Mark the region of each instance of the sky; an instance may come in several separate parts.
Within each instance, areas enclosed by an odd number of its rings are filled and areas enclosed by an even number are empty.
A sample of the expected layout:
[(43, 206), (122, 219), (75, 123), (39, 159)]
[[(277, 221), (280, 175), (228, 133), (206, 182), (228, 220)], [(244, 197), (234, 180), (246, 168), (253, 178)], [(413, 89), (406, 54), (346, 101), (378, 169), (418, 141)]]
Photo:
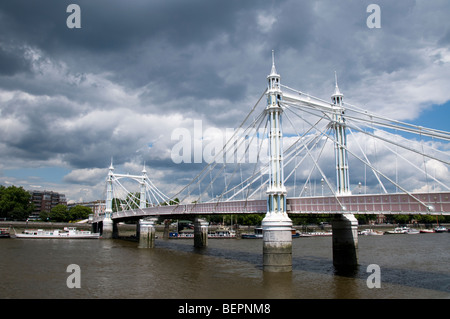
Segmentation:
[[(0, 3), (0, 184), (21, 186), (26, 189), (50, 190), (64, 193), (70, 202), (102, 199), (107, 171), (112, 159), (117, 172), (138, 174), (145, 163), (150, 178), (167, 195), (183, 185), (199, 165), (178, 165), (171, 159), (171, 149), (176, 142), (170, 137), (177, 128), (192, 128), (195, 120), (201, 120), (204, 128), (236, 128), (265, 89), (274, 50), (277, 70), (286, 85), (328, 100), (334, 89), (334, 71), (338, 74), (339, 86), (347, 101), (391, 118), (449, 131), (450, 101), (450, 2), (445, 0), (359, 1), (320, 1), (280, 0), (276, 1), (138, 0), (128, 1), (114, 0), (78, 1), (72, 0), (5, 0)], [(69, 28), (67, 7), (74, 2), (80, 6), (81, 28)], [(373, 2), (380, 7), (380, 28), (369, 28), (366, 22), (371, 13), (366, 9)]]

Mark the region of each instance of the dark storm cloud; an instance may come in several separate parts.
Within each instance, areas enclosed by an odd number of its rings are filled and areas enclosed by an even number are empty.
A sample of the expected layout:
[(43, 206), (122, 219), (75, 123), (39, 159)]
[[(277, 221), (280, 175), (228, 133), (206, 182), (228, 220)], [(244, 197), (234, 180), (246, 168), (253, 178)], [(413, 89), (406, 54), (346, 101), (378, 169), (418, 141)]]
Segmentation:
[[(190, 172), (198, 168), (177, 166), (170, 160), (171, 131), (178, 127), (192, 128), (193, 119), (202, 119), (205, 127), (231, 128), (237, 127), (264, 90), (271, 63), (271, 50), (275, 49), (277, 69), (282, 77), (282, 83), (326, 99), (333, 93), (335, 69), (346, 100), (367, 103), (383, 102), (384, 112), (395, 108), (403, 116), (411, 116), (425, 99), (416, 99), (429, 93), (441, 103), (447, 101), (442, 86), (422, 83), (440, 83), (447, 77), (445, 72), (431, 67), (446, 62), (450, 42), (447, 4), (441, 2), (403, 1), (377, 1), (382, 10), (382, 29), (370, 30), (366, 27), (367, 6), (374, 1), (304, 1), (290, 0), (276, 1), (124, 0), (39, 0), (7, 0), (0, 3), (0, 149), (9, 162), (58, 160), (71, 168), (84, 169), (108, 166), (111, 156), (118, 165), (135, 160), (148, 160), (161, 170)], [(81, 29), (70, 29), (66, 27), (67, 5), (77, 2), (81, 9)], [(432, 80), (418, 82), (416, 86), (424, 88), (420, 94), (403, 87), (418, 78), (421, 71)], [(73, 174), (65, 180), (83, 182)]]

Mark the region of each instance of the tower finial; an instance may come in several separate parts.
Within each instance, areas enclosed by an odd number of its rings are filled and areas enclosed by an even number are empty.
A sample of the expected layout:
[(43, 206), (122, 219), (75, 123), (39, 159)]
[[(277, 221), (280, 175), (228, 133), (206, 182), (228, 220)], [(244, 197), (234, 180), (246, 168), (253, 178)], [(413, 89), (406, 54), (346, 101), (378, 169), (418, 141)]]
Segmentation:
[(274, 51), (273, 49), (272, 52), (272, 64), (271, 75), (277, 74), (275, 66)]
[(340, 91), (338, 86), (337, 77), (337, 73), (335, 70), (335, 86), (334, 95), (333, 93), (332, 98), (338, 96), (342, 97), (341, 98), (342, 100), (343, 95)]

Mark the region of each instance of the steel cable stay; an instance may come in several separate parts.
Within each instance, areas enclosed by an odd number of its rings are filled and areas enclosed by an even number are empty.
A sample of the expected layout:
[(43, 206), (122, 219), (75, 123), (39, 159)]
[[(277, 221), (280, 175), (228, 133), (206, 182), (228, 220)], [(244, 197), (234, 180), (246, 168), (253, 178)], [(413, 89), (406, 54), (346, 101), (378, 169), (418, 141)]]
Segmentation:
[[(367, 123), (369, 119), (366, 119), (350, 115), (348, 111), (350, 111), (370, 118), (370, 122), (377, 125), (392, 129), (439, 139), (450, 140), (450, 132), (435, 129), (412, 124), (380, 116), (351, 104), (347, 102), (343, 102), (343, 107), (342, 109), (345, 113), (346, 120), (349, 119), (358, 120)], [(323, 114), (332, 112), (330, 110), (336, 109), (335, 105), (321, 99), (294, 89), (284, 85), (280, 85), (300, 95), (306, 96), (312, 100), (308, 103), (310, 101), (296, 101), (295, 103), (287, 101), (283, 101), (284, 104), (289, 104), (295, 107), (309, 108), (313, 110), (322, 112)], [(328, 111), (324, 110), (321, 105), (317, 106), (314, 106), (314, 101), (318, 101), (322, 104), (328, 105)], [(381, 120), (380, 122), (373, 119)], [(392, 122), (396, 124), (388, 124)], [(329, 116), (330, 120), (333, 119)]]
[[(232, 157), (234, 158), (243, 143), (247, 140), (245, 137), (248, 136), (246, 133), (248, 129), (254, 129), (256, 122), (258, 122), (258, 125), (255, 131), (255, 134), (252, 134), (248, 144), (247, 144), (246, 148), (241, 156), (241, 158), (237, 159), (239, 165), (244, 159), (253, 140), (257, 136), (257, 132), (264, 120), (263, 112), (257, 118), (242, 134), (239, 139), (239, 144), (235, 146), (234, 143), (234, 138), (232, 145), (229, 146), (234, 148)], [(221, 174), (225, 169), (227, 160), (225, 159), (221, 169), (214, 179), (206, 188), (205, 190), (207, 190)], [(239, 168), (238, 164), (232, 173), (227, 185), (225, 185), (225, 189), (227, 189), (231, 183), (236, 173)], [(223, 196), (224, 192), (222, 192), (217, 201), (219, 202)], [(228, 151), (226, 156), (229, 158)], [(215, 201), (212, 198), (211, 201)], [(226, 143), (229, 144), (229, 142)]]
[[(262, 145), (264, 141), (264, 138), (262, 138), (258, 146), (258, 150), (255, 165), (254, 164), (253, 172), (251, 176), (244, 180), (241, 179), (241, 183), (238, 184), (229, 190), (228, 189), (229, 184), (227, 184), (224, 193), (221, 195), (224, 197), (233, 190), (234, 194), (226, 200), (229, 201), (245, 190), (248, 190), (244, 200), (247, 202), (249, 195), (250, 186), (255, 182), (261, 178), (263, 174), (263, 170), (266, 170), (268, 165), (260, 167), (260, 171), (257, 171), (257, 168), (261, 161), (259, 161), (262, 149)], [(268, 122), (266, 118), (264, 130), (262, 136), (264, 137), (266, 133)], [(239, 191), (235, 192), (235, 190), (240, 187), (242, 188)], [(252, 180), (256, 175), (258, 175), (256, 179)], [(246, 186), (242, 185), (246, 184)], [(255, 133), (258, 134), (260, 133)]]
[[(372, 165), (366, 154), (362, 149), (358, 141), (354, 135), (352, 130), (349, 128), (348, 128), (354, 140), (356, 145), (357, 145), (363, 155), (366, 162)], [(381, 186), (384, 192), (387, 193), (387, 191), (378, 174), (375, 170), (371, 169), (378, 182)], [(370, 169), (370, 166), (369, 167)]]
[[(146, 178), (145, 180), (146, 186), (149, 190), (154, 190), (160, 197), (164, 203), (168, 205), (170, 201), (170, 198), (160, 191), (153, 183), (150, 179)], [(161, 203), (160, 201), (159, 204)]]
[[(419, 134), (419, 131), (422, 131), (422, 135), (431, 137), (440, 138), (446, 140), (450, 140), (450, 132), (445, 131), (417, 125), (396, 120), (381, 116), (358, 107), (347, 102), (343, 102), (346, 111), (350, 110), (351, 111), (365, 116), (374, 118), (398, 124), (399, 125), (390, 124), (376, 121), (375, 123), (386, 126), (387, 127), (412, 133)], [(346, 114), (346, 118), (350, 115)]]
[[(227, 185), (225, 185), (225, 189), (216, 200), (212, 199), (211, 201), (216, 202), (215, 209), (216, 209), (218, 205), (221, 201), (226, 191), (232, 182), (233, 178), (235, 175), (238, 169), (242, 169), (240, 165), (245, 158), (252, 143), (254, 139), (258, 136), (258, 132), (261, 126), (262, 122), (266, 121), (266, 128), (267, 126), (267, 120), (265, 117), (265, 112), (261, 112), (258, 118), (258, 125), (251, 137), (248, 141), (247, 145), (240, 159), (237, 160), (238, 164), (232, 173)], [(233, 157), (237, 152), (240, 147), (245, 141), (247, 135), (243, 134), (242, 139), (241, 137), (241, 142), (238, 146), (234, 148)], [(241, 183), (238, 185), (243, 185), (245, 181), (242, 181), (242, 174), (241, 177)], [(235, 193), (233, 197), (234, 197), (239, 193)], [(227, 165), (224, 163), (224, 167)], [(241, 187), (244, 189), (244, 186)]]
[[(411, 140), (406, 140), (409, 142), (406, 144), (396, 143), (395, 141), (387, 139), (374, 133), (370, 133), (366, 131), (363, 131), (355, 126), (352, 126), (351, 122), (347, 122), (346, 125), (348, 127), (354, 128), (357, 130), (362, 132), (367, 135), (402, 148), (416, 153), (423, 156), (436, 160), (443, 163), (443, 164), (450, 165), (450, 162), (427, 153), (416, 150), (409, 146), (407, 146), (407, 144), (411, 144)], [(443, 153), (444, 155), (449, 156), (449, 154), (445, 154), (445, 153), (437, 149), (432, 149), (435, 151), (439, 153)], [(380, 129), (376, 129), (382, 132), (389, 133), (389, 132)], [(361, 122), (365, 123), (367, 122), (363, 121)], [(374, 131), (375, 133), (375, 128)]]
[[(425, 156), (443, 163), (450, 166), (450, 162), (432, 155), (428, 153), (418, 151), (407, 145), (412, 143), (409, 139), (407, 143), (400, 144), (382, 137), (378, 135), (364, 131), (358, 128), (354, 127), (357, 130), (367, 135), (392, 144), (402, 148), (416, 153), (422, 156)], [(321, 116), (319, 115), (304, 109), (299, 107), (299, 105), (288, 102), (284, 102), (284, 104), (292, 106), (302, 111), (315, 116)], [(352, 127), (351, 122), (353, 121), (347, 121), (344, 125), (347, 127)], [(438, 153), (442, 153), (447, 156), (449, 155), (437, 149), (432, 149)], [(369, 121), (363, 119), (356, 119), (365, 124)], [(329, 116), (326, 116), (331, 119), (329, 120), (333, 122), (335, 121)], [(390, 133), (383, 130), (377, 129), (383, 132)], [(325, 113), (322, 109), (320, 112)], [(349, 118), (345, 115), (346, 120)], [(307, 107), (308, 109), (311, 107)], [(318, 110), (313, 109), (316, 111)]]
[[(191, 185), (204, 173), (207, 168), (208, 170), (208, 166), (205, 166), (190, 182), (174, 195), (173, 194), (173, 198), (175, 198), (185, 191)], [(265, 95), (267, 89), (265, 89), (261, 95), (258, 100), (254, 105), (251, 110), (245, 118), (241, 123), (238, 129), (242, 128), (242, 127), (247, 120), (254, 111), (264, 95)], [(216, 162), (216, 160), (220, 154), (224, 154), (223, 153), (229, 141), (227, 141), (227, 143), (223, 146), (222, 151), (223, 152), (216, 154), (216, 155), (212, 161), (212, 162)], [(237, 131), (235, 131), (232, 136), (230, 140), (232, 140), (234, 137)], [(182, 201), (181, 201), (176, 205), (175, 209), (179, 206)]]
[[(304, 145), (300, 145), (297, 140), (303, 139), (309, 132), (313, 128), (310, 128), (301, 136), (289, 146), (285, 152), (286, 153), (285, 157), (289, 159), (285, 161), (283, 167), (285, 168), (301, 151), (305, 149), (305, 145), (314, 142), (318, 137), (321, 133), (317, 133), (313, 136), (311, 141), (309, 141)], [(258, 180), (261, 179), (265, 171), (267, 174), (268, 168), (268, 163), (263, 166), (261, 166), (259, 171), (256, 171), (256, 166), (253, 174), (241, 183), (235, 186), (226, 192), (230, 193), (240, 187), (245, 183), (247, 183), (247, 185), (231, 196), (228, 200), (232, 199), (246, 189), (250, 192), (249, 187)], [(246, 200), (250, 198), (264, 186), (269, 180), (265, 180), (262, 184), (258, 186), (252, 194), (246, 196)], [(265, 140), (261, 140), (261, 144), (259, 149), (258, 158), (262, 148), (261, 146), (264, 141)], [(294, 153), (296, 153), (296, 156), (290, 156)], [(267, 121), (266, 126), (267, 128)], [(253, 177), (258, 176), (255, 178)]]
[[(239, 160), (238, 158), (238, 162), (241, 162), (248, 152), (247, 151), (251, 144), (251, 143), (258, 133), (258, 131), (264, 119), (264, 111), (258, 115), (258, 116), (246, 129), (242, 131), (242, 127), (245, 121), (241, 124), (239, 128), (235, 131), (230, 139), (226, 143), (220, 152), (215, 156), (215, 160), (207, 165), (196, 177), (189, 185), (193, 185), (196, 178), (197, 180), (196, 185), (197, 183), (199, 187), (199, 196), (197, 200), (194, 205), (196, 204), (203, 194), (209, 190), (209, 189), (220, 176), (225, 169), (227, 165), (227, 158), (230, 158), (229, 151), (234, 148), (232, 155), (234, 159), (234, 157), (240, 148), (242, 144), (246, 142), (246, 136), (250, 136), (250, 142), (247, 146), (243, 154)], [(220, 169), (215, 175), (214, 177), (202, 192), (200, 188), (200, 184), (206, 176), (206, 170), (208, 167), (211, 172), (219, 163), (216, 159), (220, 156), (224, 159), (224, 163)], [(227, 189), (233, 178), (238, 168), (238, 166), (233, 172), (229, 183), (224, 187)], [(238, 132), (242, 132), (238, 140), (237, 145), (235, 148), (236, 137)], [(249, 130), (255, 129), (253, 128), (257, 127), (253, 134), (248, 134)], [(180, 203), (184, 201), (191, 194), (188, 194)], [(223, 191), (220, 197), (219, 195), (219, 202), (223, 195)], [(248, 119), (250, 114), (245, 118)]]
[[(120, 182), (118, 178), (114, 177), (113, 183), (114, 183), (119, 186), (119, 190), (120, 190), (124, 191), (126, 196), (125, 199), (125, 203), (120, 203), (121, 208), (122, 207), (124, 206), (121, 206), (125, 204), (128, 209), (126, 210), (134, 210), (132, 204), (134, 204), (139, 210), (143, 212), (143, 210), (139, 208), (139, 204), (134, 199), (138, 199), (133, 193), (128, 191)], [(117, 197), (115, 197), (116, 201), (116, 207), (120, 207), (118, 206), (117, 205), (117, 199), (119, 199), (123, 196), (117, 192), (115, 187), (113, 187), (113, 194), (116, 194)], [(131, 205), (130, 202), (130, 200), (131, 201)]]
[[(130, 175), (118, 174), (116, 175), (112, 175), (112, 180), (113, 202), (115, 203), (116, 207), (123, 211), (124, 210), (128, 210), (133, 211), (138, 210), (142, 212), (144, 208), (151, 207), (159, 206), (163, 203), (169, 205), (168, 197), (158, 189), (146, 175), (142, 176), (136, 176)], [(126, 188), (119, 180), (123, 178), (129, 178), (141, 183), (144, 178), (145, 194), (145, 207), (141, 208), (141, 199), (135, 195), (140, 192), (133, 192)]]
[[(308, 148), (309, 147), (304, 146), (308, 154), (313, 161), (315, 166), (316, 166), (322, 177), (327, 184), (336, 200), (341, 208), (345, 211), (345, 207), (341, 202), (337, 196), (336, 192), (333, 189), (326, 176), (314, 158), (311, 154)], [(323, 132), (324, 131), (318, 129), (315, 125), (310, 123), (305, 119), (304, 119), (308, 124), (314, 126), (315, 129), (320, 131), (325, 137), (329, 138), (329, 136)], [(295, 129), (295, 127), (290, 120), (291, 119), (287, 116), (286, 116), (291, 123), (291, 124)], [(302, 118), (299, 114), (293, 113), (295, 114), (301, 118)], [(305, 143), (302, 141), (301, 139), (302, 143)]]
[[(316, 132), (311, 141), (308, 142), (303, 145), (302, 149), (307, 149), (305, 148), (309, 145), (308, 144), (314, 143), (310, 149), (314, 149), (322, 139), (323, 134), (320, 132)], [(290, 176), (296, 172), (298, 167), (302, 164), (305, 159), (309, 157), (303, 156), (300, 161), (301, 162), (296, 163), (294, 167), (289, 174), (285, 178), (284, 183), (285, 183), (289, 180)], [(306, 180), (301, 192), (299, 196), (301, 196), (305, 187), (309, 181), (312, 174), (316, 167), (317, 166), (313, 165)], [(319, 153), (319, 154), (315, 160), (316, 162), (319, 160), (325, 146), (327, 140), (325, 140)], [(294, 154), (296, 155), (289, 160), (287, 160), (285, 165), (289, 164), (293, 159), (293, 158), (297, 158), (299, 154)], [(294, 126), (290, 118), (289, 118), (286, 113), (286, 117), (293, 127)], [(295, 196), (295, 191), (294, 193), (294, 198)], [(295, 179), (294, 182), (296, 182)], [(310, 154), (305, 154), (308, 155)]]
[[(244, 141), (245, 143), (245, 138), (240, 140), (239, 146), (235, 147), (234, 142), (238, 132), (243, 128), (244, 121), (237, 130), (235, 130), (232, 136), (225, 144), (221, 151), (216, 154), (213, 161), (205, 166), (205, 167), (188, 185), (196, 184), (200, 187), (201, 182), (206, 178), (207, 169), (211, 170), (215, 168), (219, 163), (216, 158), (220, 158), (219, 155), (221, 156), (224, 162), (220, 171), (216, 174), (214, 178), (210, 183), (203, 191), (199, 190), (199, 198), (197, 199), (197, 203), (203, 193), (208, 190), (209, 186), (217, 179), (224, 170), (226, 165), (227, 157), (229, 157), (228, 152), (234, 147), (233, 158), (237, 151), (237, 150)], [(245, 134), (249, 129), (252, 129), (256, 121), (263, 119), (262, 115), (260, 114), (255, 121), (253, 121), (244, 131)], [(180, 203), (184, 201), (191, 194), (189, 194), (181, 200)], [(248, 120), (250, 113), (246, 118)], [(194, 181), (197, 180), (197, 182)]]
[[(419, 167), (404, 156), (395, 150), (389, 147), (387, 143), (383, 144), (383, 146), (387, 149), (394, 154), (407, 162), (416, 169), (423, 173), (427, 176), (431, 178), (440, 185), (449, 190), (450, 190), (450, 188), (437, 179), (426, 172), (426, 171)], [(359, 144), (350, 127), (348, 127), (349, 132), (350, 132), (360, 149), (363, 154), (368, 162), (369, 162), (365, 154), (362, 150)], [(358, 129), (357, 130), (363, 134), (366, 134), (366, 132), (354, 124), (351, 125)], [(392, 133), (386, 132), (387, 134), (391, 134)], [(402, 138), (401, 135), (400, 138)]]
[[(436, 179), (430, 175), (425, 171), (418, 167), (399, 153), (399, 152), (395, 151), (387, 146), (387, 144), (392, 144), (396, 146), (401, 146), (401, 144), (395, 143), (391, 143), (386, 139), (381, 139), (384, 141), (389, 143), (382, 144), (385, 146), (383, 147), (385, 147), (393, 153), (405, 160), (412, 165), (421, 172), (425, 173), (427, 177), (431, 177), (435, 181), (441, 185), (445, 186), (448, 190), (448, 186), (446, 186)], [(412, 149), (404, 147), (403, 148), (423, 156), (424, 158), (425, 156), (443, 163), (448, 164), (444, 161), (439, 161), (439, 159), (413, 149)], [(358, 131), (364, 134), (371, 136), (376, 136), (363, 130), (357, 126), (353, 124), (348, 124), (349, 129), (353, 128)]]
[[(364, 164), (368, 166), (390, 182), (416, 201), (422, 205), (428, 210), (430, 210), (430, 207), (423, 202), (402, 186), (394, 181), (385, 174), (379, 170), (369, 163), (367, 162), (357, 155), (346, 146), (341, 144), (335, 138), (325, 134), (325, 137), (329, 139), (334, 143), (346, 149), (347, 152)], [(348, 126), (348, 123), (345, 124)], [(311, 123), (307, 123), (310, 124), (311, 126)], [(317, 128), (315, 129), (317, 129), (321, 129)]]

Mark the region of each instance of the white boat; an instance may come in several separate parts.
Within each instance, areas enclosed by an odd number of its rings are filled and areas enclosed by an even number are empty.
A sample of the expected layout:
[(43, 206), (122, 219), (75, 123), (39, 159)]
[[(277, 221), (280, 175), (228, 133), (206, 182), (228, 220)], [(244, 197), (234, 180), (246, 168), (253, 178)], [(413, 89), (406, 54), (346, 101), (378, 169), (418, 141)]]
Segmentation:
[(434, 228), (434, 230), (437, 234), (438, 233), (448, 232), (448, 229), (443, 226), (438, 226)]
[(169, 234), (169, 238), (172, 239), (179, 239), (190, 238), (194, 238), (194, 234), (191, 230), (191, 232), (170, 232)]
[(396, 227), (395, 229), (390, 231), (386, 231), (385, 234), (419, 234), (420, 232), (419, 230), (408, 227)]
[(406, 234), (407, 232), (407, 227), (398, 227), (394, 228), (394, 230), (386, 231), (385, 234)]
[(364, 230), (360, 232), (359, 231), (359, 235), (370, 236), (379, 235), (383, 235), (383, 232), (379, 231), (376, 231), (372, 229), (366, 229)]
[(10, 236), (10, 229), (8, 228), (0, 228), (0, 238), (9, 238)]
[(300, 233), (299, 237), (315, 237), (328, 236), (332, 236), (332, 232), (325, 231), (323, 232), (318, 232), (314, 231), (316, 232), (306, 232)]
[(62, 230), (46, 230), (40, 229), (28, 230), (24, 230), (21, 234), (16, 233), (15, 236), (16, 238), (39, 239), (96, 239), (100, 237), (100, 233), (93, 233), (90, 231), (78, 230), (74, 227), (66, 227)]
[(422, 229), (421, 228), (420, 233), (433, 233), (436, 232), (432, 229)]
[(235, 231), (225, 227), (219, 227), (219, 228), (213, 231), (210, 231), (208, 234), (208, 238), (236, 238), (236, 233)]
[(243, 239), (256, 239), (263, 238), (263, 229), (261, 228), (255, 228), (254, 233), (252, 234), (242, 234), (241, 237)]

